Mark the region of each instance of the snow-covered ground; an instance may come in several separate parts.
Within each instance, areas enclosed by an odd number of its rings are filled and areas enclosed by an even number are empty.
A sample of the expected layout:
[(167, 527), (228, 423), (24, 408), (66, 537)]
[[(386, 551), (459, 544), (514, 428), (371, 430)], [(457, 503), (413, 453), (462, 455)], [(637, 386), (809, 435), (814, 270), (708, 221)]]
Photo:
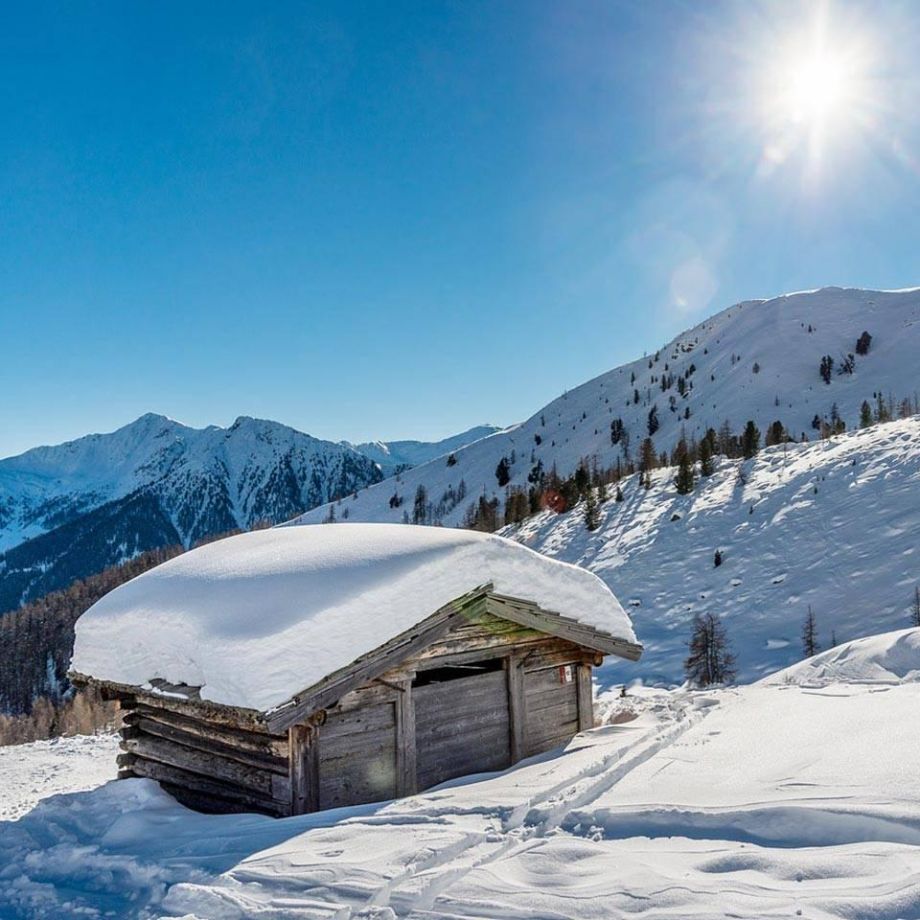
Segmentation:
[(118, 750), (117, 736), (112, 733), (92, 736), (77, 736), (14, 746), (0, 746), (0, 820), (6, 821), (16, 819), (30, 810), (40, 800), (59, 793), (91, 789), (113, 778), (116, 774), (115, 758)]
[[(914, 729), (920, 704), (920, 635), (902, 631), (845, 645), (835, 653), (848, 666), (834, 674), (809, 662), (759, 684), (709, 692), (638, 690), (623, 699), (608, 694), (598, 704), (606, 724), (575, 738), (566, 749), (540, 756), (501, 774), (466, 779), (404, 800), (281, 820), (250, 816), (205, 816), (186, 811), (147, 780), (130, 780), (45, 799), (16, 822), (0, 824), (0, 917), (36, 917), (337, 918), (547, 918), (850, 918), (920, 918), (920, 750)], [(26, 745), (12, 762), (11, 775), (33, 775), (46, 748)]]

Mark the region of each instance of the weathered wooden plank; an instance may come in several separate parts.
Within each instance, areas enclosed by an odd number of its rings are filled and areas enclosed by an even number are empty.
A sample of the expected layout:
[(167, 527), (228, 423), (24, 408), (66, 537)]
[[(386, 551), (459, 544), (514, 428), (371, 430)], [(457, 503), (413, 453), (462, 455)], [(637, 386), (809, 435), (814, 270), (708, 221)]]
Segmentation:
[(577, 700), (573, 693), (572, 698), (565, 698), (552, 705), (548, 705), (538, 709), (528, 709), (529, 729), (531, 733), (539, 733), (545, 725), (551, 729), (563, 724), (572, 724), (577, 726), (578, 720), (578, 709)]
[(542, 671), (552, 670), (562, 666), (576, 664), (582, 660), (579, 647), (565, 640), (554, 640), (553, 644), (547, 643), (527, 653), (524, 662), (524, 669), (527, 674)]
[[(424, 698), (421, 704), (416, 703), (416, 731), (424, 732), (431, 728), (450, 722), (460, 722), (472, 718), (486, 716), (491, 712), (500, 712), (505, 719), (507, 714), (506, 704), (496, 696), (499, 692), (503, 694), (504, 686), (499, 686), (494, 693), (477, 696), (475, 700), (460, 695), (456, 701), (442, 698), (436, 699)], [(420, 688), (414, 688), (417, 694)]]
[(320, 788), (320, 807), (324, 809), (341, 807), (355, 804), (387, 800), (395, 797), (396, 779), (395, 757), (388, 761), (363, 764), (364, 769), (351, 769), (345, 772), (322, 776)]
[(510, 725), (510, 759), (513, 764), (524, 756), (526, 733), (526, 706), (523, 663), (523, 657), (518, 651), (506, 662), (508, 693), (508, 706)]
[(143, 734), (137, 738), (124, 740), (123, 745), (127, 751), (145, 759), (169, 765), (195, 773), (221, 780), (267, 797), (290, 801), (290, 779), (267, 770), (250, 767), (229, 759), (209, 753), (205, 753), (152, 735)]
[(585, 731), (594, 727), (594, 710), (593, 703), (592, 670), (590, 664), (578, 664), (576, 671), (576, 679), (578, 706), (578, 723), (579, 731)]
[(140, 702), (135, 709), (125, 715), (125, 724), (135, 724), (139, 718), (151, 719), (173, 727), (188, 734), (194, 734), (251, 752), (287, 758), (287, 740), (285, 736), (271, 735), (262, 730), (254, 731), (226, 724), (209, 722), (196, 717), (193, 713), (151, 706)]
[(575, 669), (578, 665), (569, 660), (547, 667), (529, 670), (525, 669), (525, 685), (528, 690), (537, 691), (559, 686), (572, 686), (575, 681)]
[[(367, 704), (359, 709), (342, 712), (330, 711), (323, 726), (323, 740), (324, 744), (335, 738), (351, 734), (363, 734), (383, 729), (392, 730), (395, 724), (394, 703)], [(396, 694), (397, 701), (402, 694)]]
[(278, 803), (264, 803), (260, 801), (237, 800), (220, 796), (213, 792), (202, 793), (184, 786), (160, 780), (161, 787), (183, 805), (191, 809), (208, 814), (259, 813), (274, 817), (285, 817), (289, 812)]
[(349, 758), (362, 755), (375, 756), (386, 750), (395, 750), (395, 723), (388, 729), (383, 729), (364, 735), (357, 734), (340, 736), (334, 739), (328, 740), (323, 733), (321, 745), (321, 756), (324, 763), (337, 758)]
[(397, 762), (394, 731), (389, 747), (375, 754), (364, 753), (354, 754), (347, 757), (327, 758), (322, 748), (319, 766), (319, 799), (321, 808), (327, 808), (392, 798), (396, 795), (397, 777)]
[(401, 693), (397, 700), (395, 711), (396, 779), (396, 796), (411, 795), (417, 791), (417, 761), (415, 709), (411, 680), (405, 680), (401, 687)]
[(511, 747), (507, 676), (504, 670), (479, 673), (470, 677), (413, 687), (415, 706), (418, 788), (426, 788), (452, 778), (470, 773), (502, 769), (511, 763)]
[(170, 786), (170, 793), (174, 788), (191, 793), (196, 792), (209, 799), (219, 799), (223, 802), (230, 802), (244, 806), (244, 810), (264, 811), (270, 813), (282, 813), (286, 807), (286, 803), (279, 802), (250, 790), (246, 790), (234, 785), (218, 781), (211, 777), (195, 773), (172, 765), (138, 756), (132, 765), (132, 769), (136, 775), (152, 779)]
[(419, 772), (418, 779), (419, 789), (426, 789), (452, 778), (478, 773), (498, 771), (507, 768), (510, 764), (510, 755), (508, 747), (477, 750), (468, 743), (453, 744), (443, 752), (444, 761), (423, 765)]
[(505, 623), (502, 627), (496, 628), (486, 625), (473, 628), (453, 628), (440, 640), (431, 644), (419, 653), (418, 660), (424, 661), (430, 658), (476, 651), (487, 651), (491, 649), (500, 649), (542, 641), (547, 638), (547, 634), (509, 621), (492, 618), (497, 623)]
[(326, 710), (327, 716), (336, 713), (344, 714), (358, 710), (370, 705), (388, 702), (394, 704), (397, 692), (390, 686), (374, 682), (349, 692)]
[(127, 710), (139, 703), (185, 713), (193, 714), (204, 721), (233, 726), (241, 726), (254, 731), (267, 731), (267, 726), (261, 714), (256, 710), (230, 706), (196, 699), (179, 699), (144, 690), (135, 686), (100, 680), (73, 672), (69, 672), (70, 679), (81, 686), (92, 686), (107, 700), (117, 700), (122, 708)]
[(267, 770), (286, 775), (288, 771), (288, 758), (275, 756), (265, 751), (254, 751), (227, 744), (203, 734), (187, 732), (165, 722), (150, 718), (140, 717), (121, 732), (126, 739), (133, 739), (145, 734), (153, 735), (208, 754), (213, 754), (258, 769)]
[(306, 725), (296, 725), (289, 728), (290, 762), (290, 785), (291, 789), (290, 808), (292, 814), (311, 813), (319, 809), (319, 746), (316, 726)]
[(574, 642), (587, 648), (619, 656), (631, 660), (638, 660), (642, 652), (642, 646), (618, 637), (611, 636), (573, 619), (551, 611), (543, 610), (536, 605), (523, 602), (518, 599), (491, 593), (487, 599), (487, 609), (495, 615), (505, 617), (515, 622)]
[(578, 730), (577, 713), (569, 715), (567, 719), (563, 719), (547, 710), (545, 710), (529, 721), (528, 745), (543, 743), (546, 739), (563, 738), (569, 739), (574, 736)]
[(474, 746), (482, 744), (482, 740), (488, 733), (495, 731), (508, 735), (509, 741), (511, 732), (507, 709), (503, 706), (500, 711), (484, 711), (465, 715), (463, 718), (449, 719), (445, 723), (430, 722), (425, 726), (417, 729), (417, 744), (421, 747), (434, 745), (438, 746), (446, 740), (455, 737), (465, 737)]

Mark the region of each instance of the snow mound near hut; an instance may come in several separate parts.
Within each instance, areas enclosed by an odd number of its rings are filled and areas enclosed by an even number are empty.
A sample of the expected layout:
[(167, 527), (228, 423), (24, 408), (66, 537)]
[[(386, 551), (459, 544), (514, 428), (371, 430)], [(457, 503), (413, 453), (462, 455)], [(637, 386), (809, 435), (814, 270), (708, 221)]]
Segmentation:
[(201, 688), (201, 699), (263, 711), (276, 707), (319, 680), (406, 631), (452, 601), (489, 582), (497, 593), (527, 600), (617, 638), (636, 642), (631, 622), (612, 592), (596, 575), (575, 566), (552, 560), (506, 538), (469, 531), (404, 525), (338, 524), (285, 527), (243, 534), (200, 547), (151, 570), (105, 596), (78, 620), (72, 669), (78, 673), (123, 684), (142, 685), (157, 679)]
[(760, 683), (767, 684), (793, 684), (805, 686), (822, 685), (836, 682), (874, 684), (920, 683), (920, 628), (910, 628), (876, 635), (851, 641), (827, 650), (766, 678)]

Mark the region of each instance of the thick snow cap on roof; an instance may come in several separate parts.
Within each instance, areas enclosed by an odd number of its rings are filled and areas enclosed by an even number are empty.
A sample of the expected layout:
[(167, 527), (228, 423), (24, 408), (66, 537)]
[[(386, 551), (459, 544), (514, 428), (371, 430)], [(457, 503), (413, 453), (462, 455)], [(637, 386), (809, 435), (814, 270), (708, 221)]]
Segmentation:
[(211, 543), (171, 560), (117, 588), (94, 605), (77, 621), (73, 671), (103, 680), (142, 686), (155, 679), (201, 687), (201, 699), (263, 711), (270, 710), (358, 657), (378, 647), (478, 586), (491, 582), (496, 593), (523, 599), (629, 642), (636, 642), (630, 619), (604, 582), (588, 571), (543, 556), (519, 544), (501, 537), (462, 530), (394, 524), (341, 523), (282, 527), (248, 533)]

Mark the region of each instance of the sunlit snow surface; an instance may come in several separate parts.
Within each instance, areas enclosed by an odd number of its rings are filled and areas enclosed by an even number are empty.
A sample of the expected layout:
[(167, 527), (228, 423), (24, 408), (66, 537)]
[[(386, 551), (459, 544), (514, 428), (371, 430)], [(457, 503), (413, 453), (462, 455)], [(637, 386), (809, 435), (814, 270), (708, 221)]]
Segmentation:
[[(471, 778), (405, 800), (277, 821), (253, 816), (202, 816), (181, 808), (149, 781), (131, 780), (43, 800), (17, 822), (0, 824), (0, 917), (57, 917), (338, 918), (653, 918), (916, 918), (920, 913), (920, 751), (914, 728), (920, 708), (919, 657), (904, 671), (905, 658), (920, 642), (902, 631), (856, 643), (839, 651), (866, 680), (819, 681), (807, 666), (788, 671), (780, 681), (711, 692), (639, 690), (623, 699), (611, 694), (599, 700), (598, 713), (607, 724), (578, 737), (568, 747), (494, 776)], [(42, 747), (23, 746), (11, 770), (31, 772), (30, 760), (47, 756)], [(877, 663), (895, 661), (905, 679), (880, 684)]]

